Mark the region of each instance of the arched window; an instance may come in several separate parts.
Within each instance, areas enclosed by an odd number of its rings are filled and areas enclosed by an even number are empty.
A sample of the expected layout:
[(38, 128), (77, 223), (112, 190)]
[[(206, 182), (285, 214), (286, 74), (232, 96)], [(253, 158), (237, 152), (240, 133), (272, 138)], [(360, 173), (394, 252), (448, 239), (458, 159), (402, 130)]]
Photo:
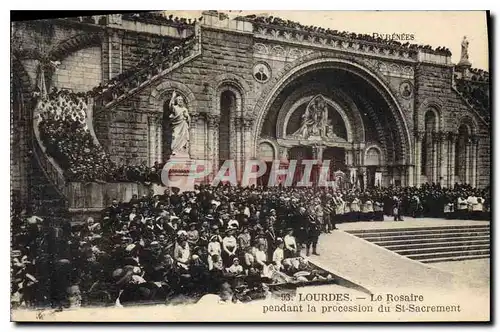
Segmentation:
[(219, 136), (219, 164), (222, 165), (225, 161), (231, 159), (231, 142), (230, 119), (232, 114), (234, 115), (237, 107), (236, 102), (236, 96), (234, 92), (230, 90), (226, 90), (221, 93), (220, 100), (220, 111)]

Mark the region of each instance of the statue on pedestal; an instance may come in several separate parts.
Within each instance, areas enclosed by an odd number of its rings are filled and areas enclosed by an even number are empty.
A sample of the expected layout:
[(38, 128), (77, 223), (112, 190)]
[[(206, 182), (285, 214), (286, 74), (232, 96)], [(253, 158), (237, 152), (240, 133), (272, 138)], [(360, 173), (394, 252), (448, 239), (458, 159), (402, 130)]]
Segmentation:
[(169, 116), (170, 126), (172, 131), (172, 135), (171, 150), (173, 156), (178, 155), (188, 155), (189, 151), (189, 128), (191, 119), (190, 118), (189, 112), (183, 97), (179, 95), (174, 91), (171, 98), (169, 105), (170, 112)]
[(460, 65), (465, 66), (470, 66), (471, 64), (469, 60), (468, 48), (469, 46), (469, 41), (468, 41), (466, 36), (464, 36), (464, 37), (461, 44), (461, 53), (460, 60), (458, 64), (460, 67)]
[(461, 46), (461, 60), (467, 60), (469, 59), (468, 50), (469, 43), (465, 35), (464, 37)]

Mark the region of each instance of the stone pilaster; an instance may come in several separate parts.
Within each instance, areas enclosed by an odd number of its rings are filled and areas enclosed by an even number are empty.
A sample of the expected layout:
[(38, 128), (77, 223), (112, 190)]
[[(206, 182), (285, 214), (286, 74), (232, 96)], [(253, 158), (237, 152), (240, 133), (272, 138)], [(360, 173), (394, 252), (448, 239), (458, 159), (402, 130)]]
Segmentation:
[(191, 113), (190, 116), (191, 119), (189, 129), (189, 141), (190, 139), (189, 146), (189, 154), (191, 158), (195, 158), (195, 148), (197, 145), (197, 139), (196, 135), (198, 119), (199, 119), (200, 115), (199, 113)]
[(108, 72), (108, 76), (106, 77), (108, 80), (118, 75), (122, 72), (123, 67), (122, 44), (123, 36), (123, 32), (115, 30), (108, 29), (107, 34), (108, 44), (107, 42), (108, 63), (107, 61)]
[[(243, 152), (243, 159), (244, 161), (252, 158), (253, 157), (252, 152), (252, 134), (254, 123), (255, 122), (253, 118), (244, 118), (243, 121), (243, 148), (242, 146)], [(277, 157), (276, 155), (275, 158)]]
[(415, 166), (414, 179), (415, 177), (414, 184), (415, 186), (419, 187), (421, 183), (421, 172), (422, 162), (421, 164), (422, 156), (422, 141), (424, 137), (425, 133), (424, 131), (415, 131)]
[(220, 165), (218, 161), (219, 156), (218, 155), (218, 140), (220, 119), (220, 115), (216, 114), (207, 114), (207, 137), (206, 142), (207, 146), (207, 150), (206, 160), (212, 163), (212, 177), (216, 175)]
[(156, 160), (154, 161), (157, 161), (161, 163), (166, 161), (166, 159), (163, 153), (163, 119), (161, 115), (155, 118), (156, 128), (156, 133), (155, 131), (156, 137), (155, 148)]
[(152, 115), (148, 116), (148, 163), (149, 165), (153, 165), (156, 160), (157, 156), (157, 151), (156, 153), (157, 145), (157, 119), (155, 115)]

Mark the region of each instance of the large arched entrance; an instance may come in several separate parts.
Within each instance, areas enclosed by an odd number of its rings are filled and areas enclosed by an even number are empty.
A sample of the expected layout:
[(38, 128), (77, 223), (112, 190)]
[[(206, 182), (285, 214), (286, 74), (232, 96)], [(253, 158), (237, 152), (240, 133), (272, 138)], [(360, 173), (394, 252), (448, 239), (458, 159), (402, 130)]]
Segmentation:
[[(403, 185), (413, 185), (413, 161), (411, 155), (411, 141), (405, 119), (396, 100), (382, 79), (360, 65), (343, 60), (329, 59), (319, 59), (295, 69), (278, 82), (265, 100), (263, 109), (257, 118), (256, 130), (258, 134), (256, 145), (262, 138), (274, 140), (279, 148), (288, 150), (288, 158), (295, 159), (296, 151), (308, 151), (311, 159), (330, 160), (330, 174), (340, 171), (345, 172), (353, 185), (362, 187), (378, 185), (382, 186), (397, 182)], [(397, 172), (397, 179), (393, 178)]]

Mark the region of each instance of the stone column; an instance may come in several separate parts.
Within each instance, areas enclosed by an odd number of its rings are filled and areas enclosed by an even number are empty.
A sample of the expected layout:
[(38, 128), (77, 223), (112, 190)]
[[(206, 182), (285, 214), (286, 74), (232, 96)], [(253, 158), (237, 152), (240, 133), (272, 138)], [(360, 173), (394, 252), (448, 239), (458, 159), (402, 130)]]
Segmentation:
[(206, 141), (207, 147), (207, 153), (206, 160), (212, 162), (212, 174), (211, 179), (216, 175), (220, 165), (218, 165), (218, 140), (220, 119), (220, 115), (216, 114), (207, 114), (207, 137)]

